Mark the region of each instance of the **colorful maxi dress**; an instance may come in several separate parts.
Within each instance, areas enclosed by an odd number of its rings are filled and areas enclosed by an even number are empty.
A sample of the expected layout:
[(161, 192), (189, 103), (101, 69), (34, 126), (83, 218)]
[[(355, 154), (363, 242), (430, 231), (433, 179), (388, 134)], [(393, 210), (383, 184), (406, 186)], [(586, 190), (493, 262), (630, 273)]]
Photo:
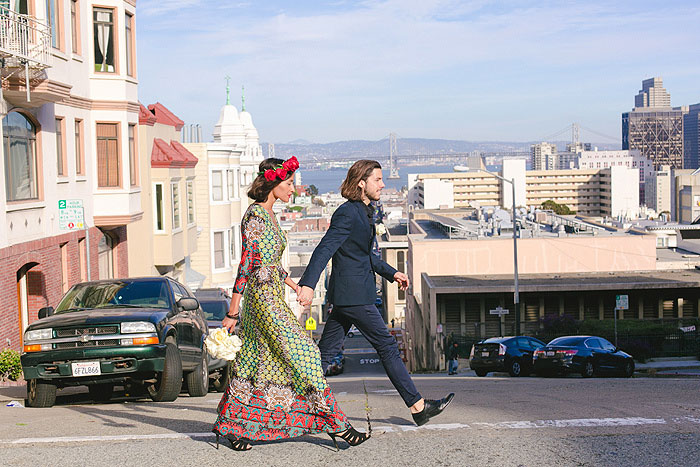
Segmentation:
[(231, 382), (219, 404), (215, 428), (223, 435), (229, 434), (254, 440), (272, 440), (296, 437), (308, 433), (345, 431), (349, 426), (346, 416), (339, 407), (324, 377), (318, 347), (302, 328), (294, 314), (284, 299), (284, 281), (287, 276), (280, 263), (287, 240), (277, 223), (262, 205), (252, 204), (245, 213), (242, 222), (242, 257), (235, 285), (234, 292), (243, 294), (243, 306), (241, 312), (241, 322), (243, 346), (232, 365)]

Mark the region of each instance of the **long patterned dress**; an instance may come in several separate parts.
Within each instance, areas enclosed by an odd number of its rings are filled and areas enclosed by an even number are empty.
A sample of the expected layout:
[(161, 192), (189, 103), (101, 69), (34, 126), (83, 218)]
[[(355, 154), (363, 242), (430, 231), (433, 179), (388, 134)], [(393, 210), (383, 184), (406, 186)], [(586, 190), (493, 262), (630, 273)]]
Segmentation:
[(284, 299), (284, 280), (288, 276), (279, 263), (286, 244), (286, 236), (263, 206), (252, 204), (245, 213), (242, 222), (242, 257), (235, 285), (234, 292), (243, 294), (243, 306), (241, 320), (243, 346), (232, 365), (231, 382), (219, 404), (215, 428), (223, 435), (229, 434), (254, 440), (272, 440), (296, 437), (308, 433), (345, 431), (349, 426), (346, 416), (339, 407), (324, 377), (318, 347), (302, 328), (294, 314)]

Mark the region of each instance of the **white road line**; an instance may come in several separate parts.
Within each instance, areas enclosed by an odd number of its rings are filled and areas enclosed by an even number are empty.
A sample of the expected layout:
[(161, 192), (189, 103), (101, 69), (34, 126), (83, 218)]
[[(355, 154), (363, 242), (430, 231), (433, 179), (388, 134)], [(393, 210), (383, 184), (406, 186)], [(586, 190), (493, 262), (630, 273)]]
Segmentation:
[[(456, 423), (440, 424), (430, 424), (419, 427), (410, 425), (384, 425), (374, 427), (373, 432), (378, 433), (387, 433), (410, 432), (422, 430), (438, 430), (481, 429), (522, 429), (545, 428), (598, 427), (608, 427), (654, 425), (663, 425), (669, 423), (695, 423), (700, 424), (700, 417), (673, 417), (668, 421), (662, 418), (646, 418), (638, 417), (616, 418), (547, 420), (492, 422), (476, 422), (469, 424)], [(131, 435), (83, 436), (66, 437), (22, 438), (11, 440), (0, 440), (0, 445), (36, 444), (43, 443), (69, 443), (163, 439), (212, 438), (215, 436), (210, 432), (202, 433), (175, 433)]]

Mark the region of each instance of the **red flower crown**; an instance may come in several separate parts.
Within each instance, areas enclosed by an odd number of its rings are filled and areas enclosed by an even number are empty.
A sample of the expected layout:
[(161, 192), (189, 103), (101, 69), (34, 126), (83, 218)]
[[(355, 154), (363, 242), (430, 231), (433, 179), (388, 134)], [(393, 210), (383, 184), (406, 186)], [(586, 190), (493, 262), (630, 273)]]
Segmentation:
[(288, 172), (293, 172), (297, 170), (300, 166), (298, 161), (296, 157), (292, 156), (282, 164), (277, 166), (274, 170), (272, 169), (268, 169), (263, 172), (259, 172), (258, 175), (263, 175), (267, 181), (274, 181), (277, 176), (282, 180), (286, 179)]

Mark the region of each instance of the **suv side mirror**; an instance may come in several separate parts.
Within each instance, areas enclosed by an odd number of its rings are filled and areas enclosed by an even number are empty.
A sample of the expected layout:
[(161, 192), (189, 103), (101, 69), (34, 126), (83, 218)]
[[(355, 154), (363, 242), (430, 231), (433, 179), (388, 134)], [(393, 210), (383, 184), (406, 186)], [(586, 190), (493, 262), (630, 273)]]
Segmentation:
[(54, 308), (52, 307), (44, 307), (38, 310), (38, 318), (41, 319), (45, 318), (52, 315), (54, 312)]
[(199, 303), (197, 299), (189, 297), (184, 297), (177, 301), (177, 305), (181, 310), (188, 311), (197, 310), (199, 307)]

